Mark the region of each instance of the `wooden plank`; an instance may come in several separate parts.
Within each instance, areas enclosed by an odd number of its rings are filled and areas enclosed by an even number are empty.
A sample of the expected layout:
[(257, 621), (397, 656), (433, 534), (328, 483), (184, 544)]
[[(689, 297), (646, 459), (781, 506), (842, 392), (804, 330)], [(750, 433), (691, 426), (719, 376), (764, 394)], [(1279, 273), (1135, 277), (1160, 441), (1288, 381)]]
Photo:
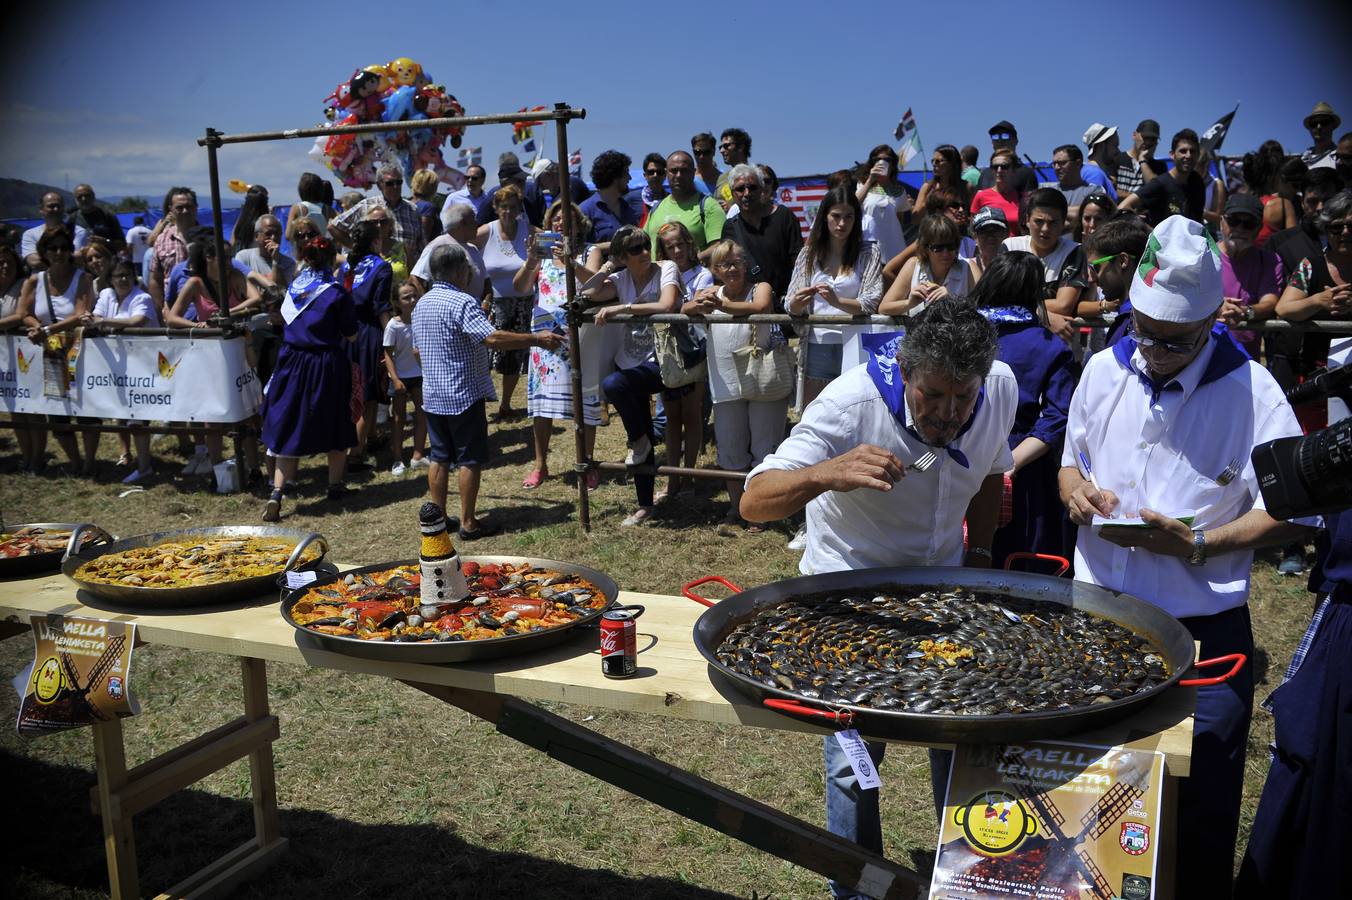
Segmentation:
[(117, 814), (128, 817), (142, 811), (263, 746), (268, 746), (280, 735), (277, 717), (269, 716), (256, 721), (236, 720), (235, 727), (208, 743), (164, 765), (153, 768), (138, 779), (129, 781), (119, 790), (112, 793), (110, 800)]
[[(216, 742), (244, 725), (246, 720), (240, 717), (203, 734), (130, 769), (127, 773), (127, 782), (133, 782), (148, 775), (161, 768), (196, 752)], [(100, 810), (99, 789), (97, 785), (90, 788), (91, 808), (96, 815)]]
[(875, 897), (886, 898), (913, 898), (928, 884), (917, 873), (838, 836), (664, 762), (518, 699), (412, 682), (413, 687), (494, 723), (500, 732), (538, 750), (567, 765), (745, 843)]
[(121, 815), (115, 809), (114, 798), (127, 784), (127, 776), (121, 719), (115, 719), (109, 722), (98, 722), (93, 725), (93, 736), (102, 826), (111, 897), (115, 900), (130, 900), (140, 897), (133, 826), (130, 815)]
[[(681, 597), (621, 592), (622, 603), (642, 603), (648, 610), (639, 621), (640, 668), (645, 676), (620, 680), (605, 679), (600, 672), (595, 632), (583, 632), (561, 645), (520, 657), (448, 666), (377, 662), (324, 651), (289, 627), (278, 615), (275, 594), (263, 595), (254, 603), (198, 608), (177, 613), (155, 610), (140, 618), (134, 610), (102, 605), (103, 601), (76, 592), (68, 579), (60, 575), (0, 583), (0, 618), (52, 612), (138, 622), (138, 633), (150, 642), (263, 660), (294, 663), (539, 700), (566, 702), (630, 712), (815, 734), (824, 734), (823, 728), (760, 708), (736, 692), (711, 682), (706, 662), (693, 647), (692, 630), (703, 608)], [(1171, 690), (1134, 717), (1093, 734), (1094, 742), (1165, 752), (1168, 773), (1186, 776), (1191, 754), (1191, 717), (1194, 706), (1191, 691)]]
[(256, 839), (249, 841), (160, 894), (154, 900), (204, 900), (211, 898), (228, 896), (244, 883), (275, 863), (288, 849), (288, 840), (283, 837), (266, 844), (260, 844)]
[[(270, 845), (280, 838), (280, 826), (277, 807), (277, 793), (272, 746), (270, 742), (255, 747), (249, 754), (252, 802), (254, 813), (256, 838), (261, 846)], [(265, 661), (242, 657), (241, 664), (246, 719), (251, 721), (276, 720), (269, 712)]]

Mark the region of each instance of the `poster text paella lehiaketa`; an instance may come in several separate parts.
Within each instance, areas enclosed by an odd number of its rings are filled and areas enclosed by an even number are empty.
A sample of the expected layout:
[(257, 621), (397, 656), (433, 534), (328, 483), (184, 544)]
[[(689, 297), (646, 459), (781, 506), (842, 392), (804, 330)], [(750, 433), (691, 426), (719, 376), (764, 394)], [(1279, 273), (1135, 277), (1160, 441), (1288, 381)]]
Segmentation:
[(129, 679), (136, 625), (130, 623), (52, 615), (31, 617), (35, 648), (34, 664), (15, 682), (22, 696), (17, 726), (21, 735), (34, 736), (133, 715), (138, 711), (130, 693)]
[(1151, 900), (1155, 895), (1164, 754), (1049, 741), (1012, 744), (959, 746), (955, 752), (930, 895), (933, 900), (989, 900), (1018, 897), (1040, 900)]

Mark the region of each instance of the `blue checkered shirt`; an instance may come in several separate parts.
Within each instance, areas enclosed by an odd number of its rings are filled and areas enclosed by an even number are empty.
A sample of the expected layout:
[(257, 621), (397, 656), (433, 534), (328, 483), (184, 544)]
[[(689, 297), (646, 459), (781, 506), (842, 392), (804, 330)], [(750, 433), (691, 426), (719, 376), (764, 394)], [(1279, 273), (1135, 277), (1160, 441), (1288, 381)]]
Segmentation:
[(439, 282), (418, 300), (412, 314), (413, 343), (419, 354), (423, 373), (423, 406), (426, 412), (442, 415), (458, 415), (480, 400), (497, 399), (489, 364), (489, 353), (484, 342), (495, 330), (474, 298), (445, 282)]

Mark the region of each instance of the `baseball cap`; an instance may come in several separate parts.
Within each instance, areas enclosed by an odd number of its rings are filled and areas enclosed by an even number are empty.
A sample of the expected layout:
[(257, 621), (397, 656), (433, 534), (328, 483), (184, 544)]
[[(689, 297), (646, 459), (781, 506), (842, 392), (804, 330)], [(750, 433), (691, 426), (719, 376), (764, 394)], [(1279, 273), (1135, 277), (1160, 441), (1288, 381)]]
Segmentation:
[(499, 180), (508, 179), (512, 179), (525, 174), (521, 166), (517, 163), (509, 161), (500, 165), (498, 172), (498, 176)]
[(1143, 136), (1159, 137), (1161, 133), (1159, 124), (1156, 120), (1150, 119), (1144, 119), (1136, 127), (1136, 132)]
[(541, 158), (533, 164), (531, 172), (532, 176), (537, 178), (557, 166), (554, 162), (546, 158)]
[(1004, 133), (1008, 133), (1012, 135), (1017, 135), (1017, 130), (1013, 124), (1006, 120), (1001, 120), (989, 128), (988, 134)]
[(1167, 218), (1153, 229), (1133, 277), (1130, 296), (1133, 308), (1158, 321), (1174, 323), (1189, 323), (1203, 321), (1220, 307), (1222, 300), (1221, 260), (1218, 247), (1200, 223), (1179, 215), (1174, 215)]
[(1095, 122), (1083, 133), (1083, 141), (1086, 147), (1091, 149), (1098, 144), (1110, 138), (1117, 133), (1117, 126), (1108, 126)]
[(1252, 194), (1242, 193), (1230, 194), (1223, 209), (1226, 216), (1236, 213), (1250, 215), (1261, 223), (1264, 206), (1261, 200)]
[(1006, 216), (1003, 210), (993, 206), (984, 206), (978, 210), (971, 222), (971, 229), (974, 233), (984, 228), (993, 226), (1001, 228), (1007, 232), (1009, 228)]

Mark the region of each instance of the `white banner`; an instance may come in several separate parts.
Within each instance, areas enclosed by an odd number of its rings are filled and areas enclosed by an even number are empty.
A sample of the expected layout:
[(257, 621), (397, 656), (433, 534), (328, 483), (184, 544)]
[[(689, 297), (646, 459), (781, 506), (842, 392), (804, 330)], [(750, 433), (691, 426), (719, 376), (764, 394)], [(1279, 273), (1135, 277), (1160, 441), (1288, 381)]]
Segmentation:
[(221, 423), (235, 423), (256, 415), (261, 401), (261, 385), (245, 354), (246, 339), (104, 336), (81, 339), (65, 397), (49, 397), (44, 389), (43, 348), (19, 333), (0, 335), (0, 407), (9, 412), (84, 416), (96, 418)]

